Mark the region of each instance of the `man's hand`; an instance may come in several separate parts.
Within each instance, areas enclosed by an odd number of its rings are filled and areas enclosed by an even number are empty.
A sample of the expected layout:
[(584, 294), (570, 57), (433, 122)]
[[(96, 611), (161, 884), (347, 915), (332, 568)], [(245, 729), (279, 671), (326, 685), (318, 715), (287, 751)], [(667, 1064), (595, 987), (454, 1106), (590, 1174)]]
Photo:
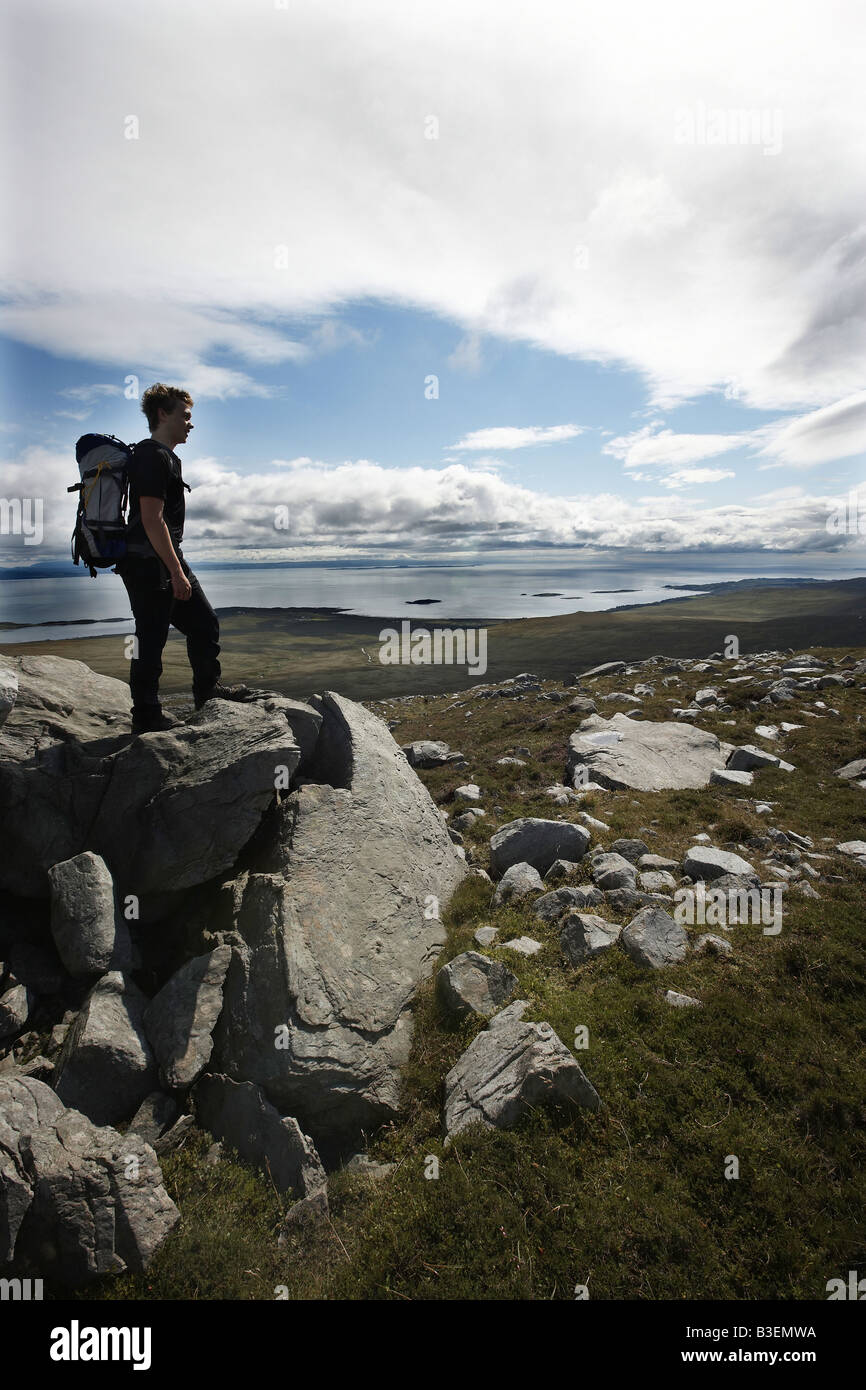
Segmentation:
[(181, 568), (171, 572), (171, 581), (172, 591), (174, 598), (181, 601), (185, 601), (190, 599), (192, 591), (189, 581)]

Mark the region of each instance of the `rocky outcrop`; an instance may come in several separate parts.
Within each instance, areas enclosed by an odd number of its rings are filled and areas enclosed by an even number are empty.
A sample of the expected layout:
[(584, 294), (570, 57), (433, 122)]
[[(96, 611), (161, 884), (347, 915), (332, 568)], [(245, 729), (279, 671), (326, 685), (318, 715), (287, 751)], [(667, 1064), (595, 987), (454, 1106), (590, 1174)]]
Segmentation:
[(714, 734), (683, 723), (639, 721), (618, 713), (608, 720), (596, 715), (583, 720), (579, 731), (571, 735), (565, 780), (578, 786), (575, 776), (579, 768), (586, 768), (590, 779), (606, 788), (654, 791), (672, 788), (696, 788), (708, 785), (713, 770), (723, 766), (728, 749)]
[(382, 721), (362, 707), (330, 691), (316, 701), (324, 720), (309, 777), (281, 804), (277, 841), (258, 870), (246, 873), (226, 886), (227, 916), (235, 947), (225, 986), (224, 1010), (217, 1028), (213, 1067), (234, 1079), (256, 1082), (281, 1112), (295, 1114), (313, 1136), (352, 1135), (398, 1113), (400, 1106), (399, 1072), (408, 1057), (412, 1034), (411, 1001), (418, 983), (429, 973), (446, 936), (438, 912), (467, 871), (431, 798)]
[(0, 886), (20, 895), (48, 895), (48, 869), (89, 849), (102, 856), (123, 894), (163, 894), (200, 884), (231, 868), (274, 798), (278, 768), (286, 768), (285, 786), (300, 762), (300, 751), (284, 713), (254, 704), (211, 702), (172, 730), (129, 737), (129, 691), (124, 683), (93, 673), (86, 665), (57, 657), (4, 658), (19, 678), (16, 704), (0, 729), (0, 810), (7, 832), (6, 852), (0, 862)]

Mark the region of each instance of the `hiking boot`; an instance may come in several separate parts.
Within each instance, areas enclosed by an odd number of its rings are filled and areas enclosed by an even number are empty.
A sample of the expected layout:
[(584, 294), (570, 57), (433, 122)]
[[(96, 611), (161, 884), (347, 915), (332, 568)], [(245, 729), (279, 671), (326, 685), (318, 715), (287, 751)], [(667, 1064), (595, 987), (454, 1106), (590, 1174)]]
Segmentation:
[(194, 696), (196, 710), (201, 709), (208, 700), (217, 698), (232, 701), (247, 701), (256, 697), (258, 692), (243, 684), (227, 686), (218, 682), (204, 695), (198, 695)]
[(133, 707), (132, 712), (132, 734), (137, 735), (142, 733), (169, 730), (178, 726), (178, 721), (163, 713), (160, 706), (144, 706), (139, 708)]

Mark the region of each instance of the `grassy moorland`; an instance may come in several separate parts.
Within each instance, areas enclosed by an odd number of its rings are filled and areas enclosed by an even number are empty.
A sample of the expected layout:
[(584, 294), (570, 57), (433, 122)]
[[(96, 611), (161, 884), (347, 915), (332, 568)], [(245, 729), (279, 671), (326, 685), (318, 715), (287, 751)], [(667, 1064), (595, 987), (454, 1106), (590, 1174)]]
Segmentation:
[[(379, 632), (388, 627), (400, 628), (400, 619), (355, 617), (326, 610), (256, 609), (221, 609), (223, 679), (267, 687), (303, 699), (315, 690), (334, 689), (352, 699), (372, 700), (407, 694), (439, 694), (468, 688), (479, 681), (498, 681), (527, 670), (560, 681), (568, 674), (611, 659), (639, 660), (657, 653), (679, 657), (700, 656), (722, 648), (729, 633), (738, 635), (741, 652), (866, 642), (866, 579), (784, 585), (722, 584), (705, 596), (599, 612), (516, 620), (478, 620), (487, 630), (487, 671), (482, 675), (467, 674), (465, 667), (446, 665), (383, 665), (379, 660)], [(0, 631), (0, 651), (10, 655), (51, 654), (83, 661), (97, 672), (126, 680), (129, 674), (122, 635), (3, 646)], [(190, 681), (184, 638), (172, 631), (163, 656), (162, 694), (187, 694)], [(412, 629), (462, 626), (420, 612), (412, 620)]]
[[(572, 1299), (578, 1283), (595, 1299), (826, 1299), (826, 1281), (866, 1264), (863, 1173), (866, 1162), (866, 949), (863, 907), (866, 873), (833, 846), (863, 835), (864, 790), (839, 781), (833, 770), (866, 752), (864, 680), (852, 687), (811, 693), (774, 712), (749, 706), (761, 692), (751, 683), (729, 687), (732, 713), (707, 713), (699, 723), (730, 742), (750, 741), (756, 724), (770, 718), (803, 724), (777, 745), (797, 771), (762, 770), (749, 791), (716, 786), (696, 791), (591, 793), (579, 807), (554, 808), (543, 788), (562, 780), (568, 739), (579, 718), (541, 695), (459, 701), (440, 695), (370, 705), (395, 725), (398, 742), (437, 736), (466, 754), (469, 766), (420, 772), (436, 803), (452, 812), (456, 786), (479, 782), (487, 814), (465, 837), (470, 857), (482, 865), (495, 827), (522, 815), (577, 817), (583, 808), (610, 828), (592, 833), (595, 845), (640, 835), (656, 853), (679, 857), (698, 830), (760, 864), (768, 825), (811, 836), (819, 853), (818, 901), (786, 888), (782, 933), (765, 937), (757, 926), (732, 929), (732, 956), (696, 955), (661, 972), (642, 970), (616, 948), (575, 969), (560, 955), (557, 932), (520, 907), (491, 908), (491, 884), (467, 878), (446, 911), (448, 938), (441, 962), (473, 946), (473, 932), (484, 922), (500, 926), (500, 940), (527, 933), (544, 947), (528, 961), (494, 945), (487, 953), (508, 963), (531, 1007), (527, 1017), (548, 1020), (566, 1043), (586, 1024), (590, 1047), (576, 1055), (604, 1101), (600, 1113), (538, 1109), (509, 1132), (470, 1130), (444, 1148), (441, 1127), (442, 1079), (484, 1023), (450, 1024), (440, 1011), (431, 979), (420, 990), (404, 1120), (370, 1136), (370, 1153), (397, 1168), (382, 1182), (343, 1173), (331, 1179), (329, 1219), (299, 1228), (283, 1224), (290, 1197), (278, 1195), (267, 1179), (235, 1161), (205, 1162), (210, 1138), (196, 1133), (162, 1165), (167, 1186), (183, 1218), (144, 1276), (104, 1281), (84, 1297), (179, 1299), (272, 1299), (282, 1285), (291, 1299)], [(682, 684), (644, 700), (644, 718), (663, 719), (672, 692), (685, 699), (712, 676), (682, 673)], [(678, 642), (653, 635), (652, 650), (682, 651), (692, 644), (684, 603), (650, 620), (683, 625)], [(590, 650), (570, 643), (567, 666), (632, 652), (621, 634)], [(701, 642), (704, 653), (738, 626), (746, 649), (744, 609), (717, 616), (719, 636)], [(788, 645), (777, 625), (770, 641), (760, 598), (752, 614), (761, 647)], [(667, 987), (698, 996), (702, 1009), (672, 1009), (663, 999)], [(864, 656), (863, 645), (811, 649), (823, 657)], [(524, 768), (495, 764), (518, 745), (530, 750)], [(507, 674), (547, 665), (537, 654), (511, 663)], [(635, 623), (638, 615), (597, 615), (597, 642), (604, 623)], [(622, 676), (595, 682), (592, 697), (621, 688)], [(756, 797), (776, 802), (771, 816), (756, 814)], [(739, 1178), (724, 1177), (731, 1155), (739, 1159)], [(439, 1159), (439, 1178), (425, 1178), (431, 1154)], [(571, 881), (590, 880), (584, 864)]]

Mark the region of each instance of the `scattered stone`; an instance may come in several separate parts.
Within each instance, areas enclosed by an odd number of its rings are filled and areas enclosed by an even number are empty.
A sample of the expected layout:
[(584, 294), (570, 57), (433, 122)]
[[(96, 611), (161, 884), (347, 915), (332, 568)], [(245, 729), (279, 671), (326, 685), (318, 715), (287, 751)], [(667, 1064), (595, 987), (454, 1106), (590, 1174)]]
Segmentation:
[(492, 902), (492, 907), (497, 908), (507, 903), (518, 901), (542, 889), (544, 885), (538, 870), (528, 863), (518, 863), (510, 866), (505, 872), (497, 885)]
[(600, 853), (592, 862), (592, 877), (597, 887), (603, 891), (619, 888), (634, 888), (636, 881), (636, 870), (634, 865), (620, 853)]
[(564, 955), (572, 965), (577, 965), (603, 952), (615, 943), (621, 933), (621, 927), (593, 914), (570, 911), (563, 920), (560, 938), (560, 944)]
[(564, 912), (575, 908), (583, 909), (603, 902), (603, 893), (596, 886), (573, 886), (566, 886), (545, 894), (533, 903), (532, 911), (539, 919), (548, 922), (557, 922)]
[(717, 849), (711, 846), (693, 845), (686, 853), (682, 865), (682, 872), (693, 880), (713, 880), (725, 875), (745, 875), (754, 876), (755, 872), (753, 866), (740, 856), (734, 853)]
[(178, 1117), (178, 1105), (175, 1098), (161, 1091), (154, 1091), (145, 1098), (130, 1122), (128, 1132), (139, 1135), (144, 1141), (152, 1146), (169, 1130)]
[(0, 999), (0, 1040), (15, 1036), (26, 1026), (33, 1003), (33, 996), (24, 984), (17, 984), (5, 992)]
[(739, 787), (752, 785), (753, 779), (753, 772), (726, 768), (724, 769), (713, 769), (710, 778), (710, 785), (726, 785)]
[(562, 859), (556, 859), (544, 875), (544, 883), (554, 883), (558, 882), (574, 873), (579, 867), (578, 862)]
[(704, 933), (697, 938), (694, 948), (696, 954), (703, 954), (708, 952), (726, 955), (732, 954), (733, 948), (730, 941), (715, 934), (709, 933)]
[(686, 931), (663, 908), (645, 905), (621, 933), (620, 942), (632, 960), (641, 965), (656, 969), (679, 963), (686, 958), (688, 947), (688, 937)]
[(499, 932), (499, 928), (492, 926), (483, 926), (476, 929), (473, 939), (477, 944), (483, 948), (489, 947), (494, 941)]
[(534, 955), (542, 949), (543, 944), (525, 935), (503, 943), (505, 948), (512, 950), (521, 955), (528, 957)]
[(522, 1016), (528, 1006), (528, 1001), (517, 1001), (496, 1015), (486, 1029), (477, 1036), (445, 1078), (445, 1129), (450, 1138), (477, 1121), (486, 1127), (512, 1128), (529, 1107), (559, 1102), (571, 1103), (596, 1111), (601, 1103), (597, 1093), (571, 1054), (548, 1023), (523, 1023)]
[(676, 890), (676, 881), (670, 872), (662, 870), (648, 870), (639, 873), (638, 880), (642, 889), (649, 893), (657, 893)]
[(665, 1001), (670, 1005), (677, 1008), (681, 1008), (702, 1007), (702, 1001), (692, 996), (669, 989), (665, 994)]
[(577, 676), (577, 681), (605, 676), (609, 676), (622, 673), (626, 671), (627, 667), (625, 661), (613, 661), (611, 662), (603, 663), (584, 672)]
[(638, 861), (649, 852), (649, 848), (642, 840), (636, 839), (619, 838), (612, 843), (610, 851), (623, 857), (633, 865), (637, 865)]
[(775, 767), (788, 772), (795, 770), (793, 765), (785, 762), (775, 755), (751, 745), (744, 745), (733, 750), (727, 760), (727, 769), (737, 771), (750, 771), (767, 767)]
[(637, 867), (642, 870), (651, 871), (679, 872), (680, 866), (679, 861), (659, 855), (649, 853), (641, 856), (637, 862)]
[(459, 955), (440, 969), (435, 980), (438, 999), (447, 1012), (460, 1020), (472, 1015), (490, 1016), (512, 995), (518, 983), (517, 978), (500, 962), (492, 960), (476, 952), (469, 951)]
[(575, 862), (582, 859), (590, 842), (590, 832), (583, 826), (564, 821), (548, 820), (537, 818), (521, 818), (506, 824), (490, 840), (491, 867), (496, 872), (503, 872), (516, 863), (530, 863), (542, 874), (559, 858)]

